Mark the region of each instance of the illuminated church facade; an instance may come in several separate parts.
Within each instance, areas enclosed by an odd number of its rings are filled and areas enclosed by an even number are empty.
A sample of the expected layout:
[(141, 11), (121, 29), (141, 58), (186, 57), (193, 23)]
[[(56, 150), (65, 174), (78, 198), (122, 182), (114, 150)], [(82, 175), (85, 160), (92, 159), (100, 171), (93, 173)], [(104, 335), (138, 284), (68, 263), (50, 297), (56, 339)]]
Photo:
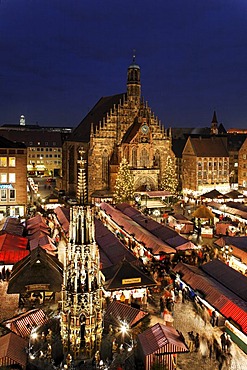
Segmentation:
[(132, 62), (127, 71), (127, 92), (111, 96), (101, 98), (87, 115), (74, 130), (63, 146), (63, 189), (70, 194), (75, 194), (77, 185), (77, 172), (78, 148), (83, 146), (87, 159), (87, 184), (90, 201), (92, 196), (113, 194), (115, 183), (120, 164), (123, 158), (127, 160), (134, 179), (134, 191), (156, 190), (160, 189), (162, 173), (166, 164), (167, 156), (174, 157), (171, 147), (171, 134), (164, 127), (141, 96), (141, 70), (134, 57)]

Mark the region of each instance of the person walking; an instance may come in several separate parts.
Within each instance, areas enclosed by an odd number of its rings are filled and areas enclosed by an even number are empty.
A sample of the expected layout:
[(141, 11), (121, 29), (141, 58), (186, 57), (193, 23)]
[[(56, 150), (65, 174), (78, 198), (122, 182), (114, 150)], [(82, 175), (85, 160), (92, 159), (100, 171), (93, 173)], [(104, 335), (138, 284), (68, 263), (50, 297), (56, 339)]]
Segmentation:
[(163, 317), (163, 314), (165, 306), (163, 297), (161, 295), (160, 300), (160, 316)]
[(223, 332), (220, 337), (221, 343), (221, 347), (223, 352), (227, 351), (226, 350), (226, 336), (225, 332)]
[(195, 352), (198, 352), (200, 345), (200, 338), (199, 333), (196, 333), (195, 340), (194, 344), (195, 342)]
[(226, 336), (226, 350), (228, 354), (232, 354), (231, 353), (232, 342), (231, 337), (228, 333)]
[(195, 335), (194, 335), (193, 331), (189, 332), (188, 331), (189, 342), (188, 340), (188, 345), (190, 352), (193, 352), (194, 348), (195, 339)]

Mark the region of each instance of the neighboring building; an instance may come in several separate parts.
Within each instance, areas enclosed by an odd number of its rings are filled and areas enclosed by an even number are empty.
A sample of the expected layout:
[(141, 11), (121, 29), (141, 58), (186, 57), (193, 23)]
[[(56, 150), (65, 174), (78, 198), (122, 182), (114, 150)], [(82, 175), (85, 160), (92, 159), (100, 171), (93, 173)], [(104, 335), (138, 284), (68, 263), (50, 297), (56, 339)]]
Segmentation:
[(78, 149), (82, 146), (86, 153), (88, 166), (87, 171), (87, 177), (89, 198), (99, 195), (106, 196), (113, 193), (119, 165), (124, 156), (127, 160), (134, 178), (134, 191), (159, 189), (162, 173), (168, 155), (174, 157), (171, 147), (171, 136), (167, 135), (163, 127), (148, 105), (141, 98), (141, 91), (140, 68), (133, 59), (133, 63), (129, 66), (127, 76), (127, 93), (120, 94), (101, 98), (73, 132), (63, 146), (63, 189), (72, 194), (76, 192)]
[(182, 185), (184, 193), (192, 191), (197, 192), (198, 194), (212, 189), (216, 189), (223, 192), (229, 190), (229, 154), (227, 148), (226, 138), (215, 136), (211, 136), (209, 137), (189, 137), (184, 148), (182, 156)]
[(25, 118), (22, 114), (20, 118), (20, 125), (15, 124), (9, 125), (5, 124), (0, 127), (0, 135), (10, 140), (14, 141), (23, 142), (27, 147), (27, 172), (29, 176), (52, 176), (56, 177), (61, 176), (62, 160), (62, 143), (72, 130), (71, 128), (53, 127), (41, 127), (38, 125), (25, 125)]
[(246, 190), (247, 188), (247, 138), (246, 138), (239, 151), (238, 156), (238, 186), (244, 190)]
[(222, 137), (226, 136), (226, 131), (222, 123), (219, 126), (216, 113), (214, 110), (210, 128), (208, 127), (184, 128), (172, 128), (172, 149), (175, 155), (176, 159), (176, 171), (178, 175), (178, 189), (181, 190), (182, 188), (182, 156), (183, 150), (187, 141), (188, 137), (207, 137), (211, 136), (218, 135)]
[(22, 143), (13, 142), (5, 138), (0, 136), (0, 218), (10, 216), (18, 216), (22, 217), (25, 215), (27, 203), (27, 179), (26, 175), (27, 161), (27, 147)]
[(229, 170), (230, 182), (231, 186), (235, 186), (239, 183), (238, 179), (239, 173), (239, 151), (247, 137), (247, 134), (241, 133), (234, 133), (228, 132), (227, 137), (227, 144), (229, 155)]

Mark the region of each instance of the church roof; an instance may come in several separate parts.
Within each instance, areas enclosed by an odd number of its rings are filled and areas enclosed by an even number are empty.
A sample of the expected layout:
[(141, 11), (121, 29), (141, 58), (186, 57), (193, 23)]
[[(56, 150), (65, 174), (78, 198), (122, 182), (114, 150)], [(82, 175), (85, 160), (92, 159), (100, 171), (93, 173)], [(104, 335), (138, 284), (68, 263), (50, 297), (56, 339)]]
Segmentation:
[(135, 136), (139, 130), (142, 123), (140, 122), (138, 122), (138, 118), (136, 117), (133, 123), (128, 129), (125, 133), (122, 140), (122, 143), (130, 143), (131, 141)]
[(79, 141), (88, 143), (90, 139), (91, 125), (93, 124), (94, 129), (99, 126), (99, 122), (104, 120), (102, 119), (106, 116), (114, 106), (119, 104), (121, 100), (123, 101), (125, 93), (115, 95), (106, 97), (102, 97), (85, 117), (73, 131), (70, 136), (68, 140), (70, 141), (74, 141), (78, 142)]

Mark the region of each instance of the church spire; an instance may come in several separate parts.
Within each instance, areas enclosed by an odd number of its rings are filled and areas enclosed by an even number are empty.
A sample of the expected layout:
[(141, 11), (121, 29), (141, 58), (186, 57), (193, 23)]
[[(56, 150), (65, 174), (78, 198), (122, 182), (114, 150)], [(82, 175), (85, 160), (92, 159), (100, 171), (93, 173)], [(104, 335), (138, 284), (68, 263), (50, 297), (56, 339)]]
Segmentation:
[(218, 123), (215, 109), (213, 115), (213, 116), (211, 124), (211, 135), (217, 135), (218, 133)]

